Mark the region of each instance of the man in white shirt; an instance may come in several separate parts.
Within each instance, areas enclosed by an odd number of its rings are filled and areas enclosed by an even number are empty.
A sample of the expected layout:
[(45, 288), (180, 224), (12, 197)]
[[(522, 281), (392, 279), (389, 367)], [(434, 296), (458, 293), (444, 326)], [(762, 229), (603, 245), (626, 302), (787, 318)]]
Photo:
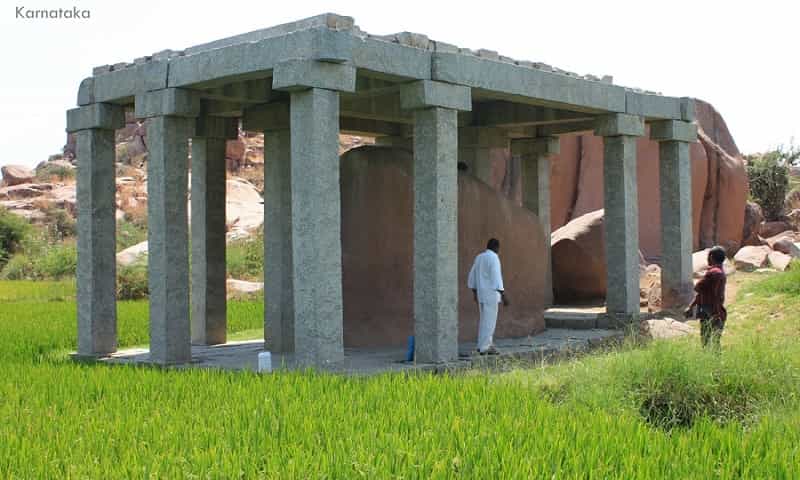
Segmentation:
[(473, 296), (479, 307), (480, 317), (477, 347), (478, 353), (482, 355), (497, 355), (498, 352), (493, 345), (493, 336), (496, 325), (498, 313), (498, 305), (501, 301), (507, 307), (509, 303), (505, 295), (502, 277), (500, 260), (498, 254), (500, 245), (497, 239), (493, 238), (488, 241), (487, 249), (476, 257), (468, 277), (468, 286), (473, 292)]

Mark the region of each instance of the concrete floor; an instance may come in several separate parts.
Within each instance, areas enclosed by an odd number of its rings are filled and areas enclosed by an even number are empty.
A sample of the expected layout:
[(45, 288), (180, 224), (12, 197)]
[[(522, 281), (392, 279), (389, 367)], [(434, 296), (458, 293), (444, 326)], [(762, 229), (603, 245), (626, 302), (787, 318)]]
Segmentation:
[[(508, 361), (540, 361), (550, 358), (563, 357), (588, 350), (621, 335), (619, 331), (595, 329), (575, 330), (554, 328), (532, 337), (505, 339), (498, 339), (494, 342), (501, 354), (497, 356), (474, 356), (475, 342), (460, 344), (460, 357), (458, 361), (445, 364), (419, 364), (404, 361), (406, 353), (405, 348), (345, 348), (345, 363), (328, 369), (334, 373), (371, 374), (386, 372), (417, 371), (447, 371), (478, 367), (493, 367)], [(216, 346), (192, 346), (192, 360), (191, 364), (175, 365), (174, 368), (214, 368), (234, 370), (256, 370), (258, 353), (263, 351), (263, 340), (250, 340), (228, 343)], [(99, 361), (111, 364), (149, 364), (149, 350), (140, 348), (120, 351)], [(292, 354), (272, 354), (273, 369), (294, 369)]]

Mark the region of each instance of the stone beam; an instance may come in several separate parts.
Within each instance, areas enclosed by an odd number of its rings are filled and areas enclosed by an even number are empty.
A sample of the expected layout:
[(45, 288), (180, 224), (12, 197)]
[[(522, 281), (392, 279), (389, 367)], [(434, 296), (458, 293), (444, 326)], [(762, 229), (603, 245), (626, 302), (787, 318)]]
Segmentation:
[(548, 125), (586, 121), (591, 121), (594, 117), (582, 112), (573, 112), (544, 107), (501, 101), (475, 103), (472, 115), (473, 125), (482, 126), (511, 127)]
[(340, 132), (345, 134), (368, 136), (389, 136), (406, 137), (410, 138), (413, 134), (413, 128), (411, 125), (375, 120), (347, 117), (340, 117)]
[(393, 88), (382, 95), (376, 95), (375, 92), (366, 95), (359, 92), (349, 95), (342, 95), (340, 115), (346, 117), (410, 124), (409, 125), (413, 124), (413, 115), (409, 112), (401, 107), (401, 103), (400, 94), (397, 88)]
[(342, 92), (355, 92), (356, 84), (356, 68), (350, 65), (312, 60), (297, 59), (283, 62), (276, 65), (273, 72), (272, 87), (276, 90), (295, 91), (313, 88), (317, 88)]
[(135, 117), (140, 119), (160, 116), (195, 117), (200, 114), (200, 98), (197, 92), (185, 89), (171, 88), (161, 90), (146, 92), (136, 97), (135, 106)]
[(220, 86), (202, 90), (200, 92), (201, 97), (205, 99), (246, 104), (255, 104), (266, 103), (273, 100), (272, 83), (269, 78), (265, 78), (231, 83)]
[(524, 103), (536, 103), (597, 112), (625, 112), (625, 90), (621, 87), (599, 82), (595, 82), (532, 68), (526, 68), (510, 63), (500, 62), (474, 56), (452, 53), (437, 53), (432, 56), (432, 80), (458, 84), (506, 95), (512, 100)]
[(410, 110), (435, 107), (455, 110), (458, 111), (469, 111), (472, 109), (471, 92), (469, 88), (459, 85), (455, 85), (433, 81), (423, 80), (403, 85), (400, 91), (400, 103), (402, 108)]

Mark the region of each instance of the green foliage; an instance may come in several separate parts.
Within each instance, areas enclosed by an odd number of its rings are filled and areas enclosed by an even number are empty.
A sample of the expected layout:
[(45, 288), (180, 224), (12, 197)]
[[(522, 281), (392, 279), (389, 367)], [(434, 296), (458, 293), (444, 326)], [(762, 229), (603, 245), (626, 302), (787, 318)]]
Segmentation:
[(0, 271), (8, 260), (10, 256), (19, 250), (23, 242), (30, 232), (31, 228), (27, 221), (19, 216), (9, 212), (6, 208), (0, 207)]
[(263, 227), (261, 227), (253, 237), (232, 242), (226, 247), (226, 259), (228, 275), (233, 278), (254, 281), (263, 281), (264, 238), (263, 233)]
[(58, 242), (65, 239), (75, 237), (77, 232), (77, 225), (76, 221), (66, 210), (51, 206), (42, 210), (45, 215), (43, 222), (47, 231), (50, 242)]
[(121, 300), (135, 300), (147, 298), (148, 294), (148, 275), (146, 263), (137, 263), (129, 266), (119, 266), (117, 269), (117, 298)]
[(77, 261), (77, 249), (74, 241), (51, 244), (39, 244), (34, 241), (28, 244), (36, 246), (30, 248), (26, 248), (24, 253), (18, 253), (11, 258), (0, 273), (0, 279), (15, 280), (38, 280), (47, 279), (56, 280), (75, 276)]
[(53, 180), (62, 181), (75, 178), (75, 168), (71, 168), (66, 166), (52, 163), (47, 163), (36, 169), (35, 176), (36, 180), (43, 183), (53, 181)]
[(147, 230), (146, 225), (142, 225), (138, 223), (123, 219), (117, 223), (116, 248), (117, 252), (121, 251), (129, 247), (147, 240)]
[(762, 207), (766, 220), (778, 220), (784, 213), (784, 204), (789, 187), (789, 166), (800, 159), (800, 148), (790, 144), (788, 148), (782, 146), (765, 154), (751, 155), (747, 157), (747, 171), (751, 197)]

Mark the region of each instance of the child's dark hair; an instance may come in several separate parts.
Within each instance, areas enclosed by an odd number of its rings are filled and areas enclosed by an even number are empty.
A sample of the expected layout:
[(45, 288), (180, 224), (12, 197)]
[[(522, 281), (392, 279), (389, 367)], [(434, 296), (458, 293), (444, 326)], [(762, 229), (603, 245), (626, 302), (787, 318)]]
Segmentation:
[(726, 258), (726, 252), (724, 248), (720, 246), (715, 246), (709, 250), (709, 256), (715, 264), (723, 264)]

